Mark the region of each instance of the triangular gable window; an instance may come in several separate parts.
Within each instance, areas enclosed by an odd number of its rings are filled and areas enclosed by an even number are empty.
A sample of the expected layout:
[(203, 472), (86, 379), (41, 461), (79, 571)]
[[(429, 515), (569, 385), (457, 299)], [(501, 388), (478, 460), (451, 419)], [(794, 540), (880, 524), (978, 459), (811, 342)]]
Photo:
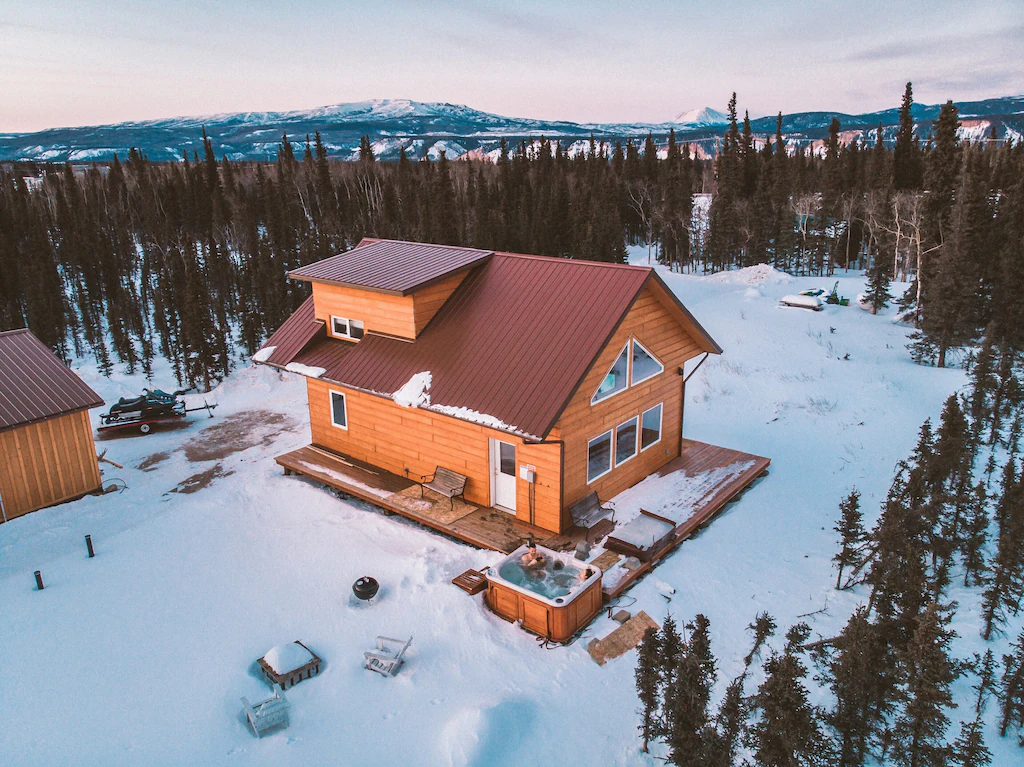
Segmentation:
[(623, 349), (592, 398), (591, 403), (594, 404), (626, 389), (628, 385), (627, 377), (629, 364), (628, 343)]
[(635, 385), (651, 378), (659, 374), (664, 371), (664, 366), (634, 338), (632, 342), (633, 346), (632, 351), (632, 378), (631, 385)]

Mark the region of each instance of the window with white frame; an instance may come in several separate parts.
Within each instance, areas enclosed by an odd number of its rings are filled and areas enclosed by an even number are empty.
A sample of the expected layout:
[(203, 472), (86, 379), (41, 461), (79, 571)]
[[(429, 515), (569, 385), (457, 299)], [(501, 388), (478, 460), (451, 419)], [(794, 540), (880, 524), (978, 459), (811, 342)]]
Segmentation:
[(612, 451), (612, 432), (610, 430), (589, 441), (588, 446), (588, 458), (587, 481), (590, 483), (611, 471)]
[(332, 333), (334, 336), (359, 340), (363, 338), (364, 334), (364, 321), (334, 316), (333, 316), (332, 315), (331, 320)]
[(635, 338), (631, 338), (623, 348), (591, 399), (591, 405), (595, 404), (633, 386), (651, 379), (664, 371), (664, 365)]
[(634, 338), (632, 342), (632, 354), (631, 385), (636, 385), (653, 377), (664, 371), (664, 366), (641, 344)]
[(592, 404), (612, 396), (617, 393), (625, 390), (628, 386), (629, 348), (627, 343), (610, 369), (592, 398)]
[(347, 404), (345, 394), (331, 389), (330, 394), (330, 403), (331, 421), (333, 425), (339, 428), (347, 430)]
[(638, 419), (635, 415), (633, 418), (618, 426), (615, 431), (615, 466), (621, 465), (636, 455), (637, 451), (637, 433)]
[(645, 450), (660, 441), (661, 437), (663, 403), (659, 404), (643, 412), (641, 419), (641, 451)]

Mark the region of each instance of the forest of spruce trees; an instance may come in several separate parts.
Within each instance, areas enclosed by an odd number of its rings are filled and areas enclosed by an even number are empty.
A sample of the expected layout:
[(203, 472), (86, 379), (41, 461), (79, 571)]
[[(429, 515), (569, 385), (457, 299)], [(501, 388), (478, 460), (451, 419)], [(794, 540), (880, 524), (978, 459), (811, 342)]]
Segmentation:
[[(835, 590), (853, 590), (865, 599), (837, 636), (810, 639), (813, 629), (803, 622), (790, 628), (781, 647), (763, 661), (763, 681), (752, 691), (745, 686), (749, 669), (777, 628), (773, 619), (763, 613), (750, 626), (755, 638), (740, 675), (729, 683), (716, 709), (711, 700), (717, 677), (707, 618), (701, 615), (683, 626), (669, 618), (660, 630), (651, 630), (640, 645), (636, 677), (643, 748), (658, 739), (666, 744), (670, 763), (700, 767), (733, 767), (745, 748), (758, 767), (859, 767), (873, 763), (915, 767), (983, 767), (993, 762), (983, 736), (985, 710), (994, 699), (999, 735), (1024, 741), (1024, 633), (1007, 638), (1007, 622), (1024, 608), (1024, 482), (1021, 451), (1024, 434), (1024, 376), (1017, 351), (1004, 339), (988, 335), (970, 362), (970, 386), (946, 400), (937, 429), (926, 419), (911, 457), (900, 463), (874, 526), (866, 530), (856, 488), (839, 505)], [(951, 620), (957, 609), (977, 609), (981, 635), (989, 646), (981, 657), (957, 658), (951, 654)], [(962, 676), (973, 678), (970, 701), (954, 701), (952, 686)], [(959, 735), (949, 738), (952, 711), (961, 708)], [(962, 606), (949, 596), (954, 585), (974, 604)], [(811, 704), (814, 689), (825, 691), (826, 705)]]
[[(648, 243), (659, 261), (679, 270), (715, 271), (766, 262), (794, 274), (827, 274), (850, 267), (868, 269), (870, 301), (877, 310), (896, 301), (905, 320), (916, 327), (912, 353), (921, 362), (948, 365), (983, 338), (1015, 353), (1024, 342), (1024, 147), (997, 139), (964, 145), (957, 136), (957, 108), (949, 102), (929, 133), (915, 131), (908, 83), (894, 146), (861, 138), (846, 142), (836, 121), (820, 151), (788, 144), (785, 135), (754, 136), (747, 116), (739, 120), (735, 94), (729, 104), (729, 125), (714, 161), (701, 159), (670, 135), (667, 146), (595, 143), (573, 158), (545, 138), (505, 148), (497, 163), (404, 157), (393, 163), (376, 162), (367, 136), (358, 162), (331, 161), (319, 137), (283, 137), (276, 164), (218, 160), (204, 134), (205, 153), (171, 164), (152, 163), (135, 151), (109, 165), (88, 167), (16, 165), (0, 170), (0, 329), (28, 326), (63, 358), (93, 354), (105, 372), (117, 364), (149, 373), (156, 355), (169, 359), (180, 383), (211, 385), (228, 374), (241, 352), (252, 353), (304, 298), (307, 285), (286, 280), (286, 271), (352, 247), (364, 236), (398, 238), (574, 258), (622, 262), (627, 244)], [(891, 296), (892, 280), (912, 283), (906, 294)], [(695, 193), (711, 203), (694, 215)]]
[[(717, 675), (707, 619), (700, 615), (682, 627), (670, 618), (660, 630), (651, 630), (640, 645), (636, 675), (643, 747), (658, 739), (666, 743), (670, 763), (700, 767), (731, 767), (745, 748), (758, 766), (832, 765), (858, 767), (872, 762), (910, 767), (983, 767), (992, 761), (982, 733), (985, 710), (994, 699), (999, 735), (1016, 737), (1024, 747), (1024, 634), (1004, 642), (1007, 618), (1019, 615), (1024, 597), (1024, 483), (1020, 467), (1024, 409), (1020, 371), (987, 341), (973, 363), (971, 384), (966, 394), (947, 399), (937, 430), (926, 420), (911, 458), (900, 464), (875, 526), (866, 531), (856, 489), (840, 505), (836, 590), (862, 588), (866, 600), (837, 636), (810, 640), (811, 627), (803, 623), (790, 627), (781, 650), (773, 650), (763, 664), (764, 681), (752, 691), (745, 684), (750, 667), (777, 628), (771, 616), (761, 614), (750, 626), (755, 638), (740, 675), (729, 683), (717, 709), (710, 704)], [(951, 656), (951, 617), (960, 606), (948, 597), (954, 580), (974, 589), (980, 601), (982, 636), (993, 648), (971, 659)], [(973, 677), (973, 693), (957, 738), (949, 739), (952, 709), (966, 705), (955, 701), (950, 687), (964, 674)], [(827, 690), (827, 706), (810, 704), (813, 686)]]

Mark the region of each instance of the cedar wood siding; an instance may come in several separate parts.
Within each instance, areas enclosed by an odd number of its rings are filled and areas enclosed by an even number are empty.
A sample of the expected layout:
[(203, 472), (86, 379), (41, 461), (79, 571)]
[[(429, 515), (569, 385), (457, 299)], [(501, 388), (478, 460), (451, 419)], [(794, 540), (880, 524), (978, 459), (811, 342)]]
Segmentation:
[[(558, 421), (565, 447), (564, 475), (564, 504), (568, 506), (595, 490), (603, 501), (609, 499), (636, 483), (679, 455), (682, 402), (682, 378), (677, 372), (685, 361), (701, 353), (696, 342), (657, 298), (649, 286), (641, 292), (606, 346), (588, 372)], [(591, 484), (587, 484), (587, 457), (589, 441), (659, 403), (663, 401), (661, 440)], [(664, 371), (649, 380), (610, 397), (592, 406), (591, 399), (628, 339), (633, 336), (664, 365)]]
[(464, 271), (416, 291), (412, 294), (414, 305), (414, 316), (415, 334), (419, 334), (458, 287), (469, 273), (469, 271)]
[(80, 496), (101, 488), (101, 479), (88, 410), (76, 412), (40, 421), (0, 432), (0, 497), (7, 520), (32, 511)]
[[(516, 518), (554, 532), (561, 532), (561, 453), (559, 444), (524, 444), (522, 439), (469, 422), (417, 408), (404, 408), (388, 398), (350, 389), (317, 379), (307, 378), (312, 443), (351, 456), (416, 481), (441, 466), (467, 476), (466, 501), (483, 506), (490, 506), (489, 437), (516, 445), (517, 471)], [(348, 430), (332, 425), (329, 391), (333, 389), (346, 394)], [(529, 464), (536, 467), (536, 494), (532, 521), (529, 502), (530, 484), (518, 477), (518, 465)], [(550, 438), (557, 439), (557, 431)]]
[(362, 320), (365, 324), (365, 330), (408, 339), (414, 339), (459, 285), (469, 272), (464, 271), (404, 296), (313, 281), (315, 318), (326, 323), (329, 335), (333, 335), (331, 316)]

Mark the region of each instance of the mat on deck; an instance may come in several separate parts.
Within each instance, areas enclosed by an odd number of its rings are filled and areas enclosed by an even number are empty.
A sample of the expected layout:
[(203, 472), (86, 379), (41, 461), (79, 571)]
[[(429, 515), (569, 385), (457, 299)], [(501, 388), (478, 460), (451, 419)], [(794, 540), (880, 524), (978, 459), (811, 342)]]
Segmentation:
[(642, 610), (603, 639), (596, 639), (591, 641), (587, 649), (592, 657), (598, 664), (603, 666), (608, 660), (621, 656), (639, 644), (647, 630), (660, 628), (658, 624)]
[(424, 516), (443, 524), (450, 524), (470, 514), (479, 508), (475, 505), (469, 504), (457, 498), (450, 504), (448, 499), (426, 490), (421, 499), (419, 485), (412, 486), (387, 498), (392, 503), (411, 512)]

